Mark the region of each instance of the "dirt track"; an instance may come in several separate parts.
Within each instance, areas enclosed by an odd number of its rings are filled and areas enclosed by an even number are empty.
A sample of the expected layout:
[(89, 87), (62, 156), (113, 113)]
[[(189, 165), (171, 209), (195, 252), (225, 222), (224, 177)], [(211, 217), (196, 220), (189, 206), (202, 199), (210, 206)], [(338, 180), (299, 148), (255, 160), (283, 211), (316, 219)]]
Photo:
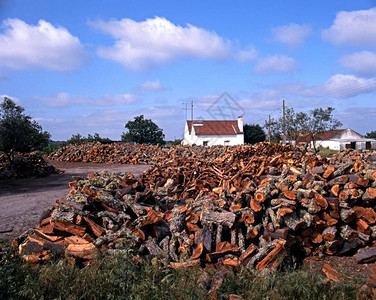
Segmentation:
[(79, 176), (85, 176), (89, 173), (98, 172), (103, 170), (114, 171), (129, 172), (137, 176), (150, 167), (146, 165), (131, 165), (88, 163), (71, 163), (54, 161), (50, 161), (51, 164), (65, 173), (61, 174), (56, 174), (43, 178), (16, 179), (8, 180), (0, 180), (0, 240), (12, 238), (37, 224), (43, 212), (54, 205), (56, 199), (61, 199), (65, 197), (69, 191), (68, 182)]

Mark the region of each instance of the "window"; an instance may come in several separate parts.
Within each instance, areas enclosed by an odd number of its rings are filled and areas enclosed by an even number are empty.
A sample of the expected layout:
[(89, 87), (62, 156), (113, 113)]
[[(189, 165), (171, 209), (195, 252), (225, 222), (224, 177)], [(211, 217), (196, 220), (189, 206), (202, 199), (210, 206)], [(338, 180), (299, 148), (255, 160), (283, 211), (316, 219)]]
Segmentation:
[(203, 141), (203, 146), (208, 146), (208, 141)]

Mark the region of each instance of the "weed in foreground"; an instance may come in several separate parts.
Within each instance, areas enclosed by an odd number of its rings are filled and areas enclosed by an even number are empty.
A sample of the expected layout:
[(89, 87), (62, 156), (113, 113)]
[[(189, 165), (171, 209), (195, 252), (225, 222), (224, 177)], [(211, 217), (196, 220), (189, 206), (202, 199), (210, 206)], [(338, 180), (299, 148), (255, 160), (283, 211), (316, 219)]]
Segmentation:
[[(7, 245), (0, 245), (0, 299), (149, 299), (209, 299), (208, 290), (200, 287), (199, 280), (203, 273), (206, 272), (213, 276), (217, 270), (213, 269), (204, 270), (198, 269), (174, 270), (170, 268), (148, 260), (141, 264), (136, 264), (130, 256), (108, 256), (97, 259), (87, 267), (81, 269), (69, 264), (68, 260), (57, 258), (41, 266), (34, 268), (15, 255), (14, 251)], [(246, 299), (359, 299), (359, 290), (366, 280), (346, 280), (335, 283), (325, 283), (324, 276), (321, 272), (314, 272), (308, 268), (302, 268), (298, 270), (286, 270), (278, 272), (270, 272), (266, 270), (249, 273), (245, 271), (235, 272), (231, 271), (223, 277), (223, 283), (216, 292), (219, 299), (229, 299), (229, 294), (236, 294)], [(367, 295), (362, 295), (362, 299), (367, 299)]]

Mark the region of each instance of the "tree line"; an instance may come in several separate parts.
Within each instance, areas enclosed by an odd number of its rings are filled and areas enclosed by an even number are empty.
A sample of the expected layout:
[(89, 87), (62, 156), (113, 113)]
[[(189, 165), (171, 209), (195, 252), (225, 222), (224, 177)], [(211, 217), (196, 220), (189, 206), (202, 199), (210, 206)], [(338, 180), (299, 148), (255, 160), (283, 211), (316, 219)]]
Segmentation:
[[(287, 142), (295, 141), (301, 134), (308, 134), (314, 146), (317, 133), (338, 128), (343, 124), (333, 117), (334, 108), (329, 107), (325, 109), (321, 108), (314, 109), (309, 112), (297, 112), (292, 108), (287, 108), (283, 116), (276, 119), (272, 118), (262, 127), (257, 124), (245, 124), (243, 128), (244, 136), (244, 143), (251, 144), (268, 140), (272, 142), (279, 142), (284, 139)], [(10, 154), (14, 152), (29, 152), (35, 150), (42, 150), (51, 144), (50, 135), (47, 131), (43, 131), (42, 127), (30, 116), (25, 114), (24, 108), (18, 105), (8, 97), (4, 97), (3, 101), (0, 105), (0, 151)], [(141, 114), (125, 124), (126, 131), (121, 136), (121, 140), (125, 142), (160, 144), (165, 144), (165, 136), (162, 129), (150, 119), (146, 119)], [(109, 143), (113, 141), (108, 138), (101, 137), (98, 133), (90, 134), (86, 137), (78, 133), (72, 135), (72, 137), (65, 142), (68, 144), (78, 144), (88, 142), (94, 142)], [(369, 138), (376, 138), (376, 131), (371, 131), (365, 135)], [(179, 143), (180, 139), (174, 142)]]
[(303, 112), (297, 112), (292, 108), (286, 108), (284, 115), (277, 119), (273, 119), (273, 118), (266, 122), (264, 127), (268, 129), (269, 135), (269, 139), (273, 142), (277, 142), (282, 140), (291, 144), (292, 142), (297, 140), (300, 135), (308, 135), (308, 137), (316, 151), (316, 137), (318, 133), (338, 129), (342, 124), (339, 120), (335, 119), (333, 115), (334, 107), (327, 107), (326, 109), (320, 108), (315, 108), (307, 113)]
[[(50, 141), (51, 135), (47, 131), (43, 131), (42, 126), (37, 123), (31, 116), (25, 114), (25, 110), (22, 106), (18, 105), (10, 98), (5, 97), (0, 105), (0, 151), (12, 156), (13, 153), (18, 152), (26, 153), (37, 150), (44, 150), (48, 149), (52, 151), (63, 144), (79, 144), (87, 142), (94, 142), (109, 143), (113, 141), (109, 138), (101, 137), (98, 133), (90, 134), (86, 137), (78, 133), (72, 135), (72, 137), (65, 142), (59, 143)], [(127, 131), (121, 135), (121, 140), (125, 142), (160, 144), (164, 143), (165, 136), (162, 130), (150, 119), (146, 119), (142, 115), (134, 118), (134, 121), (128, 121), (125, 125)]]

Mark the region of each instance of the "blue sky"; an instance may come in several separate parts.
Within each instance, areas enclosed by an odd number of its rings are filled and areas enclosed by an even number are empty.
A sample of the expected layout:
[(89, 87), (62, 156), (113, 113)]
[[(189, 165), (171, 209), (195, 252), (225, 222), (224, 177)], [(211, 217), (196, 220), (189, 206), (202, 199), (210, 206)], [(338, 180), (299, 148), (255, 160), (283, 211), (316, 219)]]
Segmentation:
[(316, 107), (335, 106), (335, 115), (343, 124), (363, 134), (376, 129), (376, 1), (277, 1), (273, 0), (259, 1), (112, 1), (71, 1), (67, 0), (37, 1), (0, 0), (0, 95), (10, 97), (25, 108), (27, 113), (52, 134), (52, 140), (64, 140), (76, 133), (84, 135), (96, 133), (119, 141), (126, 122), (141, 114), (157, 123), (163, 129), (167, 139), (182, 138), (186, 113), (184, 103), (194, 102), (194, 117), (206, 119), (221, 118), (209, 111), (225, 91), (231, 96), (239, 113), (243, 113), (245, 123), (263, 125), (269, 115), (279, 118), (283, 100), (297, 111), (308, 111)]

